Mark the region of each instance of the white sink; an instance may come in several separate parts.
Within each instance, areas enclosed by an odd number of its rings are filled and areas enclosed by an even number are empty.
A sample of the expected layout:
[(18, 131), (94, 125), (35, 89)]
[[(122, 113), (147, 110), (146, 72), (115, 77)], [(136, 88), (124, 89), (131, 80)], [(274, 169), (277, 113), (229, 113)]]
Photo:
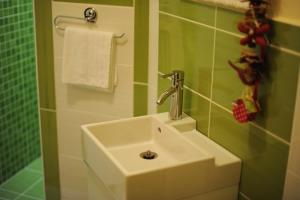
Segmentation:
[[(83, 147), (84, 160), (88, 167), (103, 184), (108, 189), (110, 194), (117, 200), (171, 200), (184, 199), (189, 197), (207, 193), (223, 188), (238, 185), (239, 180), (241, 163), (239, 159), (195, 130), (195, 122), (192, 118), (188, 117), (178, 121), (169, 121), (166, 113), (154, 115), (127, 119), (108, 122), (84, 125), (82, 126), (83, 134)], [(140, 154), (148, 150), (156, 153), (157, 157), (149, 160), (141, 157)]]

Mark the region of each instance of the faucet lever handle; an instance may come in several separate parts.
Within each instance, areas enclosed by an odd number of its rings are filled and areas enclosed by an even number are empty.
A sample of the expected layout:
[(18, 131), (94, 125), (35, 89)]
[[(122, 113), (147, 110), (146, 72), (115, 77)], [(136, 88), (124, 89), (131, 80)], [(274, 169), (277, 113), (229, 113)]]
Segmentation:
[(175, 75), (175, 74), (173, 71), (172, 73), (164, 74), (160, 75), (160, 78), (164, 78), (163, 79), (171, 77)]
[(184, 79), (184, 72), (180, 70), (174, 70), (173, 72), (166, 74), (160, 75), (160, 77), (165, 79), (166, 78), (172, 77), (172, 80), (179, 81)]

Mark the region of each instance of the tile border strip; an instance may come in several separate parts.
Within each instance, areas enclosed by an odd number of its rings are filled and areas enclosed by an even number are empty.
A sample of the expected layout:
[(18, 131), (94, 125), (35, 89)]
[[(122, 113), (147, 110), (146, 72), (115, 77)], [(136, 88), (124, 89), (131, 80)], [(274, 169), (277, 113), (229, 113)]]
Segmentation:
[[(241, 34), (234, 33), (229, 31), (225, 30), (209, 25), (189, 19), (172, 14), (164, 11), (159, 11), (159, 15), (160, 14), (168, 16), (184, 21), (188, 22), (201, 26), (214, 30), (225, 33), (226, 34), (240, 38), (244, 36)], [(272, 48), (274, 48), (281, 51), (295, 56), (300, 57), (300, 52), (276, 45), (272, 44), (268, 45)], [(216, 10), (218, 10), (218, 7), (216, 7)]]
[(134, 85), (146, 86), (147, 88), (149, 86), (148, 83), (144, 82), (134, 82)]
[(239, 192), (240, 195), (247, 200), (251, 200), (249, 197), (242, 192)]
[[(211, 78), (210, 96), (210, 101), (212, 99), (213, 95), (214, 77), (215, 66), (216, 48), (216, 40), (217, 30), (215, 29), (213, 29), (213, 44), (212, 61)], [(209, 103), (209, 107), (208, 124), (208, 132), (207, 134), (210, 139), (211, 118), (212, 112), (212, 103), (211, 101)], [(218, 26), (217, 25), (217, 21), (218, 7), (215, 7), (214, 20), (214, 27)]]

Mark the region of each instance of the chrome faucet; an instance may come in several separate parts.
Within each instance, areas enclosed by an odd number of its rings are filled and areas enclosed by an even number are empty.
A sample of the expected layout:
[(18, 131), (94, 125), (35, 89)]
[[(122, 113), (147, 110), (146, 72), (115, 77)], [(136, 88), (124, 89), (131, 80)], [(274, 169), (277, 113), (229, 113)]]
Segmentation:
[(171, 77), (172, 81), (172, 84), (170, 88), (161, 94), (157, 101), (157, 105), (162, 105), (169, 96), (171, 96), (170, 105), (169, 118), (172, 120), (177, 120), (182, 118), (183, 95), (184, 73), (185, 72), (178, 70), (174, 70), (172, 73), (161, 75), (161, 78), (167, 78)]

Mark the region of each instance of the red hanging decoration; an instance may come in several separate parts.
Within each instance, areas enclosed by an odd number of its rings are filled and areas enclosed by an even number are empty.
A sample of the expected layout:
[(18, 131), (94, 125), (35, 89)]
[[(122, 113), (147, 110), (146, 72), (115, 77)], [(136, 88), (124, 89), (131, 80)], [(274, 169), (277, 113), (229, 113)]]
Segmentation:
[(244, 123), (255, 120), (257, 114), (260, 110), (258, 99), (258, 95), (259, 85), (261, 78), (261, 72), (265, 62), (266, 49), (269, 43), (266, 37), (266, 32), (270, 31), (271, 27), (266, 17), (267, 6), (267, 2), (260, 0), (241, 0), (244, 1), (249, 1), (249, 9), (245, 12), (245, 17), (237, 26), (238, 30), (247, 35), (240, 40), (240, 44), (249, 47), (241, 53), (241, 56), (235, 64), (231, 61), (228, 62), (231, 67), (236, 71), (241, 81), (245, 86), (245, 90), (241, 98), (237, 99), (233, 104), (233, 114), (236, 120), (241, 123)]

